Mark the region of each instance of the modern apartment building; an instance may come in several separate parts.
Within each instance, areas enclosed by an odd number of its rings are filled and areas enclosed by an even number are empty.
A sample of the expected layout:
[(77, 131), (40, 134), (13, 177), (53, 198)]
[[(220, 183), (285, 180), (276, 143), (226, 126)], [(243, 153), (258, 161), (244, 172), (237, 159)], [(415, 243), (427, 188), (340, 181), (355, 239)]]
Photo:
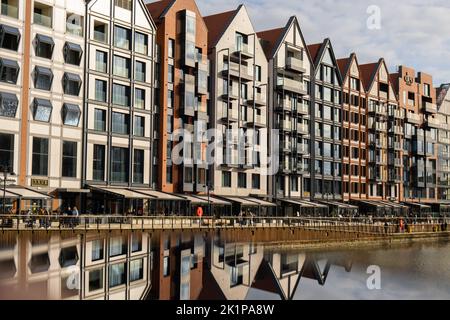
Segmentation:
[(363, 82), (358, 60), (356, 54), (352, 53), (349, 57), (337, 60), (343, 80), (343, 87), (342, 102), (343, 108), (342, 112), (343, 136), (343, 145), (344, 153), (342, 158), (343, 176), (343, 199), (346, 203), (351, 200), (366, 199), (367, 195), (366, 193), (367, 179), (366, 175), (367, 169), (366, 153), (367, 129), (366, 125), (367, 117), (367, 107), (365, 87)]
[[(403, 132), (400, 124), (401, 119), (397, 115), (397, 119), (389, 116), (399, 110), (397, 98), (390, 77), (385, 61), (381, 58), (378, 62), (360, 65), (360, 69), (367, 94), (366, 130), (367, 134), (366, 162), (368, 163), (366, 172), (367, 186), (366, 193), (368, 198), (372, 200), (399, 200), (400, 192), (402, 161), (399, 145)], [(397, 149), (393, 148), (396, 141)]]
[(437, 176), (438, 198), (440, 200), (450, 200), (450, 84), (443, 84), (437, 89), (437, 100), (438, 116), (437, 116), (440, 127), (438, 133), (438, 153)]
[(311, 89), (311, 95), (314, 96), (310, 113), (311, 123), (310, 129), (311, 137), (311, 169), (311, 198), (318, 200), (342, 200), (342, 178), (343, 174), (342, 167), (343, 148), (342, 143), (343, 134), (342, 129), (342, 79), (330, 39), (326, 39), (321, 43), (307, 46), (314, 65), (314, 85)]
[[(258, 34), (269, 62), (268, 71), (268, 120), (269, 128), (277, 129), (279, 134), (277, 138), (279, 142), (278, 153), (273, 155), (279, 157), (279, 169), (277, 175), (269, 175), (268, 187), (269, 193), (276, 198), (310, 198), (310, 192), (310, 100), (309, 91), (310, 93), (311, 74), (313, 74), (313, 64), (297, 19), (294, 15), (289, 20), (285, 26), (281, 28), (258, 32)], [(269, 154), (273, 154), (272, 150), (269, 144)]]
[[(54, 201), (53, 206), (57, 206), (65, 201), (74, 201), (82, 187), (82, 127), (84, 70), (84, 40), (85, 2), (80, 0), (67, 2), (55, 0), (29, 1), (4, 0), (1, 6), (0, 26), (1, 38), (0, 58), (1, 72), (0, 87), (1, 97), (0, 134), (2, 153), (2, 164), (15, 173), (16, 196), (21, 199), (21, 209), (26, 209), (41, 205), (50, 207), (51, 205), (42, 194), (51, 192), (59, 201)], [(23, 187), (39, 190), (39, 193), (27, 191)]]
[[(154, 84), (155, 48), (156, 26), (141, 0), (120, 1), (98, 0), (87, 3), (86, 35), (85, 108), (83, 139), (84, 143), (83, 158), (85, 162), (83, 173), (83, 181), (92, 191), (86, 195), (86, 209), (91, 212), (118, 212), (122, 210), (124, 191), (105, 189), (111, 187), (129, 188), (130, 187), (149, 188), (154, 186), (152, 174), (153, 134), (152, 124), (154, 100), (153, 96)], [(134, 203), (133, 207), (143, 205)], [(106, 198), (111, 201), (104, 202)]]
[(262, 46), (259, 41), (245, 6), (240, 5), (237, 9), (209, 16), (204, 18), (209, 31), (208, 42), (208, 53), (211, 63), (210, 126), (219, 133), (215, 153), (216, 160), (210, 177), (215, 195), (232, 196), (267, 195), (267, 176), (263, 167), (267, 164), (267, 94), (268, 63)]
[[(207, 102), (208, 94), (208, 73), (209, 67), (207, 57), (208, 30), (194, 0), (163, 0), (146, 4), (147, 8), (156, 23), (157, 29), (156, 42), (159, 48), (159, 62), (157, 66), (157, 77), (159, 84), (156, 92), (159, 112), (157, 116), (158, 148), (154, 154), (157, 161), (158, 180), (157, 187), (163, 191), (170, 192), (176, 192), (201, 193), (206, 191), (206, 181), (207, 167), (206, 156), (207, 138), (205, 134), (208, 122)], [(176, 130), (185, 130), (190, 137), (181, 137)], [(172, 157), (179, 148), (183, 149), (179, 157)], [(181, 157), (182, 163), (178, 162)]]
[(416, 75), (415, 70), (404, 66), (400, 66), (397, 73), (393, 74), (391, 78), (395, 82), (395, 86), (398, 91), (398, 102), (400, 107), (405, 113), (403, 153), (403, 159), (399, 164), (399, 168), (404, 167), (403, 178), (403, 192), (399, 200), (411, 202), (433, 202), (437, 200), (437, 176), (436, 178), (438, 146), (437, 148), (438, 130), (441, 126), (437, 118), (436, 91), (433, 86), (432, 76), (421, 72)]

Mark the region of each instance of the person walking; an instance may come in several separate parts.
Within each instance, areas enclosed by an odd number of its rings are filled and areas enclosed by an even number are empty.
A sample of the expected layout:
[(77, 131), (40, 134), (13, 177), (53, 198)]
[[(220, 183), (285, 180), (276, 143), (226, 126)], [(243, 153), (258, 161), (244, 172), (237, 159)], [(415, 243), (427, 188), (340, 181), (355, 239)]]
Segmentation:
[(74, 224), (75, 226), (79, 224), (79, 214), (78, 210), (76, 206), (74, 206), (73, 208), (72, 215), (74, 216), (73, 220), (74, 218)]

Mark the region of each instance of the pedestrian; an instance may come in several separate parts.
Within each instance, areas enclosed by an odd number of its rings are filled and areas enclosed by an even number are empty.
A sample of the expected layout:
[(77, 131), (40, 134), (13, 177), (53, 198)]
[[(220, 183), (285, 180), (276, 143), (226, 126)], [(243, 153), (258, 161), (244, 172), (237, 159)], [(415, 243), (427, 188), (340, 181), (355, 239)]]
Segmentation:
[(73, 209), (72, 214), (74, 217), (74, 224), (77, 225), (79, 224), (79, 212), (76, 206), (74, 206)]

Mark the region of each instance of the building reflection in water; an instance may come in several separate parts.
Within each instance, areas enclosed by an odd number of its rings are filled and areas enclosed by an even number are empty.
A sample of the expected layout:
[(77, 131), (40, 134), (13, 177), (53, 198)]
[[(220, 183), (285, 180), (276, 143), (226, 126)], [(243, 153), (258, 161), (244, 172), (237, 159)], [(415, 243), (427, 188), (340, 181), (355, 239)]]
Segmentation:
[(351, 259), (340, 256), (328, 258), (311, 253), (286, 251), (275, 249), (265, 248), (263, 244), (228, 242), (214, 233), (173, 232), (135, 232), (87, 233), (83, 234), (31, 232), (18, 234), (6, 233), (0, 235), (0, 299), (104, 299), (109, 300), (124, 299), (128, 300), (149, 299), (175, 300), (218, 299), (242, 300), (246, 298), (251, 288), (277, 294), (281, 299), (293, 299), (295, 292), (302, 289), (300, 283), (301, 278), (315, 279), (319, 285), (324, 285), (331, 265), (343, 266), (348, 273), (351, 269)]

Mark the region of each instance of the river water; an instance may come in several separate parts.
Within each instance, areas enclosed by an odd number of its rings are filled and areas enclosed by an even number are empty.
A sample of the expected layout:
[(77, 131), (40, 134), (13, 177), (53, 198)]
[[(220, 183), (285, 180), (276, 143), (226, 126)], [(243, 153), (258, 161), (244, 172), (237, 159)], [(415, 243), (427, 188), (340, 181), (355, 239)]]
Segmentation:
[(286, 249), (266, 243), (237, 243), (217, 233), (169, 232), (154, 232), (68, 233), (24, 232), (20, 233), (8, 232), (0, 234), (0, 299), (173, 299), (177, 300), (196, 299), (292, 299), (296, 300), (325, 299), (450, 299), (450, 243), (429, 243), (387, 247), (329, 250)]

